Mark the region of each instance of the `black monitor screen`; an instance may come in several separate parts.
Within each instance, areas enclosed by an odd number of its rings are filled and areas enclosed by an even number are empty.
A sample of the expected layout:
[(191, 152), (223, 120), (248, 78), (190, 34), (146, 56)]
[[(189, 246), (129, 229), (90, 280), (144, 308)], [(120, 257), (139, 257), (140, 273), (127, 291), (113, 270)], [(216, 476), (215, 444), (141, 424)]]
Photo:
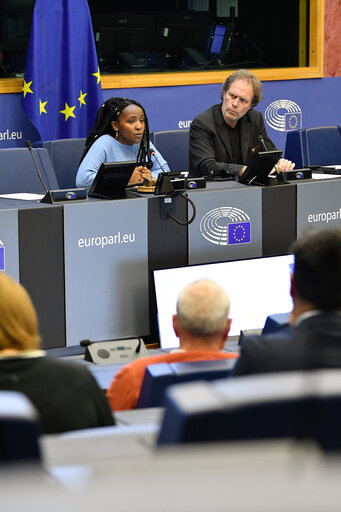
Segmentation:
[(97, 51), (100, 62), (104, 61), (113, 64), (119, 52), (134, 52), (147, 51), (151, 43), (150, 40), (150, 33), (148, 27), (101, 27), (98, 32)]
[(34, 3), (35, 0), (0, 0), (0, 50), (1, 54), (0, 69), (0, 76), (11, 76), (16, 73), (20, 74), (24, 72), (25, 66), (27, 49), (29, 41)]
[(156, 15), (139, 15), (124, 14), (109, 17), (105, 21), (104, 16), (96, 17), (94, 27), (97, 51), (100, 62), (107, 62), (113, 65), (119, 52), (128, 52), (133, 53), (142, 51), (147, 52), (151, 49), (153, 41), (156, 21)]
[(194, 48), (198, 50), (205, 50), (207, 46), (207, 43), (210, 31), (210, 23), (199, 23), (197, 24), (193, 23), (190, 27), (186, 24), (181, 24), (171, 23), (164, 28), (164, 50), (168, 53), (173, 53), (178, 54), (183, 51), (184, 48)]
[(136, 165), (136, 161), (129, 161), (125, 162), (103, 163), (99, 169), (88, 193), (89, 197), (95, 197), (105, 199), (117, 199), (125, 197), (125, 190)]
[(206, 51), (211, 32), (212, 22), (212, 16), (206, 12), (186, 11), (176, 11), (174, 12), (163, 12), (159, 14), (158, 21), (155, 33), (154, 50), (164, 51), (170, 54), (180, 54), (184, 48), (192, 48), (201, 51)]
[(240, 183), (260, 185), (267, 185), (267, 178), (270, 172), (281, 157), (283, 151), (279, 150), (275, 150), (273, 151), (255, 152), (252, 159), (251, 163), (247, 167), (245, 171), (239, 178)]

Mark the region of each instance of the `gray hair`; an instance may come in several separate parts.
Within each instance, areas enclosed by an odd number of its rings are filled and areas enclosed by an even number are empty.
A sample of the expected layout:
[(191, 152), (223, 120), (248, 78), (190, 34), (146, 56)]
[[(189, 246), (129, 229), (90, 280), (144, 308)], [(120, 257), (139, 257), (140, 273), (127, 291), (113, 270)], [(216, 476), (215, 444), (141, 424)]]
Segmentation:
[(261, 101), (262, 97), (262, 85), (255, 75), (254, 75), (248, 70), (244, 69), (240, 69), (232, 74), (228, 77), (226, 79), (223, 84), (221, 94), (222, 101), (226, 92), (230, 87), (233, 82), (237, 80), (246, 80), (252, 83), (254, 93), (252, 101), (252, 106), (254, 107)]
[(177, 320), (179, 326), (195, 336), (204, 337), (219, 334), (224, 330), (228, 318), (230, 306), (228, 294), (217, 284), (209, 279), (201, 279), (192, 283), (187, 286), (180, 292), (177, 303)]

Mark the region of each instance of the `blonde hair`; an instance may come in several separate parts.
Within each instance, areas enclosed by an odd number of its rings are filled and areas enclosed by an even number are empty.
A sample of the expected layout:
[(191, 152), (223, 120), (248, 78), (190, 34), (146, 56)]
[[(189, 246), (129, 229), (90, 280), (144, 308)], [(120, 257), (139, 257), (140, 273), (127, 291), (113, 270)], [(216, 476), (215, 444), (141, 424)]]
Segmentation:
[(226, 326), (230, 307), (228, 294), (218, 284), (208, 279), (200, 279), (188, 285), (180, 292), (177, 303), (177, 319), (179, 326), (195, 336), (201, 337), (212, 336), (221, 333)]
[(25, 350), (33, 350), (39, 348), (40, 342), (40, 338), (38, 330), (38, 321), (36, 311), (28, 294), (24, 287), (4, 273), (0, 272), (0, 350), (8, 349)]

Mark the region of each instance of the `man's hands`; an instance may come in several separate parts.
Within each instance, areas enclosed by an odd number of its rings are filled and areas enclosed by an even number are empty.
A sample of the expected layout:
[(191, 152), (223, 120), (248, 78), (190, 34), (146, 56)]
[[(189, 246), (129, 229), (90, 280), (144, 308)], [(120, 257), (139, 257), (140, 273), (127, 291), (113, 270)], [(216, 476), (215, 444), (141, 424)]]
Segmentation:
[[(276, 172), (289, 171), (294, 169), (295, 165), (296, 164), (291, 161), (283, 158), (281, 158), (269, 173), (270, 175), (275, 173)], [(238, 176), (240, 176), (244, 173), (247, 168), (247, 166), (243, 166), (238, 173)]]
[(295, 165), (296, 164), (291, 161), (283, 158), (281, 158), (274, 167), (271, 171), (270, 174), (272, 174), (275, 172), (289, 171), (294, 169)]

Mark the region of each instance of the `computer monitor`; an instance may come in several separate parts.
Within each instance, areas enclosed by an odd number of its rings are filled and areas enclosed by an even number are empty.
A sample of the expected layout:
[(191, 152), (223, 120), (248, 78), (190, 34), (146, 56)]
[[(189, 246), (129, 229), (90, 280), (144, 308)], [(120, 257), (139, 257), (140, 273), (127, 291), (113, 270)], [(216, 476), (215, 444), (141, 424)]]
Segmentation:
[[(106, 65), (114, 67), (117, 57), (120, 52), (131, 53), (146, 52), (146, 55), (151, 51), (156, 23), (156, 15), (136, 15), (128, 13), (108, 17), (107, 24), (101, 17), (96, 19), (96, 25), (94, 28), (97, 51), (98, 56), (101, 67)], [(98, 23), (102, 23), (102, 25), (97, 25)]]
[[(268, 179), (268, 176), (270, 172), (281, 157), (282, 153), (282, 150), (276, 150), (272, 151), (255, 152), (250, 163), (247, 167), (244, 173), (240, 176), (238, 182), (249, 185), (258, 185), (262, 186), (266, 185), (271, 184)], [(283, 180), (280, 182), (284, 182), (284, 178)]]
[(220, 55), (226, 31), (226, 25), (216, 24), (215, 24), (210, 38), (209, 41), (208, 50), (209, 54), (214, 55)]
[(0, 66), (0, 76), (10, 76), (14, 74), (23, 74), (25, 67), (27, 49), (29, 41), (33, 11), (35, 0), (1, 0), (0, 5), (0, 52), (2, 52)]
[(175, 336), (172, 326), (172, 316), (176, 311), (176, 304), (179, 293), (187, 284), (199, 279), (208, 278), (216, 282), (226, 290), (230, 299), (230, 317), (232, 321), (229, 336), (239, 336), (242, 330), (262, 329), (268, 315), (292, 311), (292, 302), (290, 294), (290, 276), (293, 269), (294, 258), (292, 254), (282, 256), (268, 257), (181, 267), (153, 271), (154, 286), (156, 301), (160, 346), (165, 349), (175, 348), (179, 346), (179, 339)]
[(127, 161), (125, 162), (120, 162), (102, 163), (89, 190), (88, 195), (89, 197), (93, 197), (105, 199), (119, 199), (125, 197), (125, 190), (136, 165), (136, 161)]
[(164, 12), (160, 12), (155, 33), (154, 50), (164, 51), (168, 54), (181, 56), (185, 48), (190, 48), (199, 51), (206, 51), (208, 42), (210, 36), (212, 23), (212, 18), (210, 14), (206, 12), (188, 11), (168, 11)]

